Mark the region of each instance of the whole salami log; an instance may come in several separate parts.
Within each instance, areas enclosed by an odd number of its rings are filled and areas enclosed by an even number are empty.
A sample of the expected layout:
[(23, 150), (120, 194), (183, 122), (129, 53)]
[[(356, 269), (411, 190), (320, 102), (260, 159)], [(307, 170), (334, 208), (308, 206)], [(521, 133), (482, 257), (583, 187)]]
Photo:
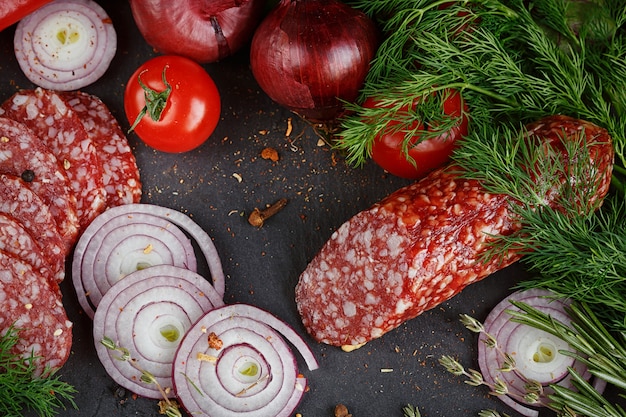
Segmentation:
[(52, 282), (19, 258), (0, 250), (0, 298), (3, 307), (0, 311), (0, 333), (4, 333), (11, 326), (19, 330), (19, 341), (14, 348), (14, 353), (29, 359), (32, 354), (36, 358), (36, 374), (43, 374), (46, 368), (58, 369), (68, 360), (72, 343), (72, 324), (68, 319), (62, 304), (57, 284)]
[[(378, 337), (454, 296), (468, 285), (478, 281), (518, 260), (522, 256), (513, 250), (488, 260), (481, 256), (494, 236), (511, 234), (521, 227), (510, 211), (512, 204), (519, 203), (505, 195), (488, 193), (478, 181), (462, 178), (457, 167), (447, 167), (433, 172), (418, 182), (397, 191), (365, 211), (358, 213), (339, 228), (302, 273), (295, 290), (297, 307), (305, 327), (317, 341), (338, 346), (358, 346)], [(589, 160), (595, 169), (595, 195), (589, 196), (591, 202), (603, 198), (609, 188), (613, 159), (611, 139), (605, 130), (586, 122), (561, 116), (552, 116), (527, 127), (529, 134), (544, 139), (554, 148), (564, 154), (564, 141), (583, 137), (589, 144)], [(553, 188), (546, 193), (548, 203), (557, 197)], [(564, 173), (561, 183), (571, 180)]]
[(78, 116), (61, 96), (53, 91), (38, 88), (34, 90), (24, 90), (16, 93), (2, 104), (2, 109), (7, 117), (25, 124), (47, 145), (61, 163), (69, 180), (69, 184), (75, 195), (78, 217), (81, 228), (85, 227), (99, 214), (105, 209), (106, 199), (106, 193), (103, 182), (102, 169), (95, 147)]

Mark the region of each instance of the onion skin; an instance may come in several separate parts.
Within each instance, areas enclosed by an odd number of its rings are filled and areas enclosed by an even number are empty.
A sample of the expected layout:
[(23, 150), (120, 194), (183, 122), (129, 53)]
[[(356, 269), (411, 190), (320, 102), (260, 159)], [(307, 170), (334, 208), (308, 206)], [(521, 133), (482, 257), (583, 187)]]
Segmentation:
[(342, 100), (349, 102), (355, 101), (362, 86), (379, 44), (379, 33), (373, 21), (363, 13), (335, 0), (281, 0), (277, 7), (271, 11), (258, 27), (252, 40), (250, 58), (253, 75), (262, 89), (272, 100), (311, 121), (327, 121), (339, 117), (343, 110)]
[(167, 0), (131, 0), (130, 4), (133, 17), (138, 28), (146, 42), (162, 54), (173, 54), (185, 56), (199, 63), (207, 63), (219, 61), (235, 53), (250, 40), (260, 19), (264, 4), (263, 0), (185, 0), (177, 3), (176, 7), (172, 7), (172, 2)]

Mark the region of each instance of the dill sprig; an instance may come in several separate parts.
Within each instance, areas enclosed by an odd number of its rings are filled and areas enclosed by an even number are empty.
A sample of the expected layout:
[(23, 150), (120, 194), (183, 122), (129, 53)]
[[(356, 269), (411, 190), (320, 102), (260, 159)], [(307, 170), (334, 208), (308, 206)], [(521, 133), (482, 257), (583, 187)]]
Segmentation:
[[(355, 0), (350, 3), (376, 19), (383, 31), (384, 39), (373, 61), (361, 97), (375, 97), (379, 100), (394, 104), (372, 117), (370, 111), (357, 104), (348, 106), (351, 111), (342, 121), (336, 146), (347, 152), (347, 162), (356, 166), (363, 164), (371, 155), (371, 145), (378, 132), (398, 117), (399, 110), (415, 97), (424, 97), (435, 86), (440, 89), (454, 88), (460, 91), (470, 108), (470, 130), (481, 136), (490, 134), (494, 125), (515, 126), (546, 115), (559, 113), (586, 119), (606, 128), (614, 138), (619, 161), (624, 164), (623, 150), (626, 139), (626, 125), (622, 97), (626, 88), (626, 78), (612, 73), (610, 58), (618, 62), (622, 55), (623, 31), (618, 30), (626, 13), (626, 6), (618, 0), (606, 0), (601, 2), (608, 11), (604, 17), (610, 30), (605, 39), (587, 43), (585, 33), (574, 33), (571, 28), (571, 9), (564, 0), (542, 0), (533, 2), (532, 14), (523, 0), (463, 0), (455, 2), (424, 0)], [(573, 42), (564, 44), (557, 42), (552, 34), (557, 32)], [(438, 124), (437, 116), (432, 116), (431, 124)], [(546, 22), (552, 24), (550, 30), (546, 30)], [(445, 116), (441, 110), (439, 120)]]
[(60, 380), (56, 374), (56, 370), (46, 369), (41, 376), (36, 374), (36, 362), (38, 358), (32, 354), (27, 358), (14, 354), (13, 349), (19, 341), (19, 330), (11, 325), (0, 338), (0, 415), (7, 416), (21, 416), (25, 410), (32, 410), (42, 417), (54, 417), (60, 409), (66, 409), (66, 404), (77, 407), (73, 399), (76, 389), (67, 383)]

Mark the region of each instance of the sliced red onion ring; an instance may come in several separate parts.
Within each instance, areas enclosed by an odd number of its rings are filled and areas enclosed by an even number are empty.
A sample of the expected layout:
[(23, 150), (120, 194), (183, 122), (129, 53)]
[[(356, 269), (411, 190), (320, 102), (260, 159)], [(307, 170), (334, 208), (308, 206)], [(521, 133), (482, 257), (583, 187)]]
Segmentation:
[[(592, 377), (584, 363), (558, 352), (564, 350), (572, 350), (566, 342), (544, 331), (511, 321), (511, 317), (507, 310), (518, 310), (509, 301), (519, 301), (527, 304), (566, 324), (572, 323), (565, 310), (568, 302), (551, 297), (552, 293), (542, 289), (533, 289), (513, 293), (501, 301), (489, 314), (484, 323), (485, 332), (495, 338), (498, 342), (499, 350), (485, 346), (486, 334), (480, 334), (478, 349), (478, 364), (486, 382), (492, 384), (497, 377), (506, 382), (510, 395), (499, 395), (498, 398), (521, 414), (530, 417), (539, 415), (538, 409), (522, 399), (526, 393), (525, 384), (530, 380), (538, 382), (543, 386), (544, 391), (538, 400), (544, 404), (548, 402), (547, 396), (553, 392), (549, 387), (550, 383), (572, 388), (571, 377), (567, 367), (571, 367), (588, 380)], [(516, 362), (516, 370), (509, 372), (502, 372), (498, 370), (504, 363), (502, 352), (512, 355)]]
[[(181, 343), (175, 357), (173, 372), (174, 388), (181, 404), (192, 415), (217, 417), (238, 416), (262, 417), (267, 416), (290, 416), (300, 401), (306, 388), (306, 379), (298, 374), (296, 360), (283, 336), (300, 352), (310, 370), (318, 369), (318, 363), (307, 345), (293, 329), (271, 314), (256, 307), (244, 304), (234, 304), (212, 310), (202, 317), (188, 332)], [(210, 337), (218, 338), (221, 347), (210, 343)]]
[[(186, 333), (199, 318), (212, 309), (223, 305), (222, 297), (205, 278), (192, 271), (170, 265), (159, 265), (134, 272), (115, 284), (103, 297), (94, 317), (93, 332), (98, 357), (113, 380), (125, 388), (139, 395), (149, 398), (162, 399), (162, 394), (157, 385), (144, 383), (140, 378), (143, 371), (149, 372), (163, 389), (171, 388), (167, 391), (169, 397), (173, 397), (172, 384), (172, 363), (178, 346)], [(106, 347), (101, 341), (108, 337), (119, 347), (127, 350), (136, 367), (129, 361), (119, 360), (120, 352)]]
[(20, 21), (17, 26), (14, 39), (14, 48), (19, 65), (28, 79), (35, 84), (43, 88), (62, 91), (75, 90), (91, 84), (100, 78), (108, 68), (116, 52), (117, 46), (117, 36), (111, 20), (103, 8), (91, 0), (56, 0), (40, 8)]
[(196, 257), (190, 240), (181, 229), (188, 233), (196, 242), (206, 259), (215, 289), (223, 298), (225, 283), (221, 262), (210, 236), (186, 215), (177, 211), (154, 205), (137, 203), (112, 207), (97, 217), (84, 231), (75, 247), (72, 265), (72, 279), (80, 305), (89, 317), (93, 318), (95, 310), (103, 296), (114, 283), (135, 270), (161, 264), (170, 264), (196, 271)]

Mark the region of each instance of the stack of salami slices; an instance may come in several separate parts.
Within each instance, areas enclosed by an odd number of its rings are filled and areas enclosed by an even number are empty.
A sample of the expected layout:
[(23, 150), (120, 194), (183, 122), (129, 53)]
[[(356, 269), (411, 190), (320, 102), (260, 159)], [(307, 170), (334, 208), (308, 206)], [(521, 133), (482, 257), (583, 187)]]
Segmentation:
[(97, 97), (78, 91), (62, 93), (39, 89), (18, 91), (0, 106), (0, 297), (3, 307), (0, 311), (0, 335), (12, 326), (19, 330), (20, 341), (15, 348), (24, 357), (36, 356), (38, 372), (62, 366), (68, 358), (72, 341), (72, 324), (68, 319), (63, 305), (59, 283), (65, 278), (65, 261), (81, 233), (95, 217), (109, 207), (140, 202), (141, 184), (135, 158), (120, 126), (104, 103)]

